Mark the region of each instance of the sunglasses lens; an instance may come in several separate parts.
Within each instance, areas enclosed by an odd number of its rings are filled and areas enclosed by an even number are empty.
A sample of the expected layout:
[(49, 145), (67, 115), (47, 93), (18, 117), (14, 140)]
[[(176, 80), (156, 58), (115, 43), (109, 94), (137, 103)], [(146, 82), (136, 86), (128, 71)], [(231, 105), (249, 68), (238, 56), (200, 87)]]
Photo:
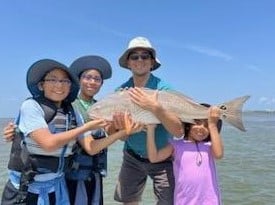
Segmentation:
[(139, 59), (139, 55), (131, 55), (130, 54), (129, 59), (134, 60), (138, 60)]
[(142, 60), (146, 60), (150, 58), (151, 58), (150, 54), (146, 54), (148, 53), (144, 54), (139, 54), (141, 55), (137, 54), (133, 54), (129, 56), (129, 59), (134, 60), (138, 60), (140, 57)]
[(140, 55), (141, 59), (146, 60), (150, 58), (150, 54), (144, 54)]

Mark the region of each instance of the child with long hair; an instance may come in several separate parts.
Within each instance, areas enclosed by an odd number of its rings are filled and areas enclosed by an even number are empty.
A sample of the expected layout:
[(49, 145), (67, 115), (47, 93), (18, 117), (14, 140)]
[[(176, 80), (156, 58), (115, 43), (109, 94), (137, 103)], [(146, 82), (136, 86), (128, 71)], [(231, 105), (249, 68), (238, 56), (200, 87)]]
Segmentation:
[[(218, 180), (215, 163), (215, 159), (221, 159), (223, 156), (223, 143), (219, 133), (223, 122), (219, 119), (220, 115), (219, 108), (210, 106), (209, 111), (208, 119), (195, 120), (195, 124), (184, 123), (185, 131), (185, 136), (180, 140), (176, 139), (171, 141), (168, 145), (159, 150), (156, 150), (154, 129), (154, 125), (147, 126), (147, 150), (149, 159), (153, 164), (171, 157), (173, 158), (173, 167), (175, 180), (174, 201), (175, 205), (205, 204), (213, 205), (217, 205), (221, 204), (221, 196), (218, 183)], [(202, 104), (208, 107), (210, 105)]]

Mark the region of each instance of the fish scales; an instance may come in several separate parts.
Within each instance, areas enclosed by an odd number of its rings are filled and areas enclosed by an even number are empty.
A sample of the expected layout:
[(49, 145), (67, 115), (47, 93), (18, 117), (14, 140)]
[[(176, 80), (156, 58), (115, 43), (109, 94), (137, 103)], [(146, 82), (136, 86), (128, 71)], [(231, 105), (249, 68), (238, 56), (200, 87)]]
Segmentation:
[[(126, 112), (130, 113), (134, 121), (139, 122), (146, 124), (159, 124), (160, 122), (152, 112), (143, 109), (137, 105), (132, 102), (129, 94), (127, 90), (122, 90), (111, 94), (94, 104), (88, 112), (90, 118), (103, 118), (108, 120), (112, 120), (112, 116), (117, 112)], [(173, 91), (160, 90), (158, 91), (146, 88), (142, 88), (143, 91), (149, 95), (152, 95), (156, 92), (158, 92), (157, 96), (158, 101), (163, 107), (169, 111), (174, 113), (184, 122), (194, 123), (194, 119), (206, 119), (208, 114), (208, 108), (205, 107), (189, 97), (179, 92)], [(242, 106), (250, 96), (243, 96), (232, 100), (218, 105), (220, 109), (222, 118), (224, 120), (235, 127), (243, 131), (245, 131), (242, 121)]]
[(131, 101), (130, 97), (126, 89), (122, 91), (118, 91), (109, 95), (103, 99), (94, 104), (88, 112), (90, 118), (103, 118), (107, 120), (112, 120), (113, 115), (117, 112), (126, 112), (130, 113), (134, 121), (146, 124), (159, 124), (160, 122), (151, 112), (143, 109)]

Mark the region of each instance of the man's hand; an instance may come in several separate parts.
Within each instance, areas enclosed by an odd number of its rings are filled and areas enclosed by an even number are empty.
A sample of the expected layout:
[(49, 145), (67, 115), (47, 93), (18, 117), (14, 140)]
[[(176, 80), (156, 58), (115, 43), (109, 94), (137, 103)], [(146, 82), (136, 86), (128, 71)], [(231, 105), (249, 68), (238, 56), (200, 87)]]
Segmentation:
[(134, 88), (129, 88), (128, 91), (132, 101), (139, 106), (144, 109), (152, 112), (155, 113), (155, 112), (160, 106), (160, 105), (157, 99), (158, 97), (158, 91), (156, 90), (153, 95), (149, 95), (142, 90), (141, 88), (136, 87)]

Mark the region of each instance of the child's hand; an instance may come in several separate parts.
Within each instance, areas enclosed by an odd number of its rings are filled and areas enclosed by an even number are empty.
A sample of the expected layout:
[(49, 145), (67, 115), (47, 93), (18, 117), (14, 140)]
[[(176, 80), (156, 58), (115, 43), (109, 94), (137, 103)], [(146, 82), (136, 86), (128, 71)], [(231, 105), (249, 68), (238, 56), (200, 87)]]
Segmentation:
[(110, 124), (111, 123), (103, 119), (98, 119), (100, 118), (96, 119), (90, 121), (85, 124), (85, 125), (89, 127), (89, 130), (92, 130), (102, 128), (108, 127)]
[(13, 123), (11, 122), (6, 126), (4, 128), (3, 133), (3, 137), (6, 142), (11, 142), (13, 139), (15, 135), (15, 131), (17, 126)]
[(114, 114), (113, 117), (113, 126), (115, 130), (121, 130), (125, 128), (125, 122), (124, 113), (122, 112), (118, 112)]
[(127, 135), (133, 134), (137, 132), (139, 132), (143, 129), (144, 125), (140, 123), (136, 122), (134, 122), (130, 114), (126, 112), (125, 114), (124, 112), (124, 114), (125, 130)]
[(216, 126), (218, 121), (220, 118), (221, 113), (219, 108), (215, 106), (211, 106), (209, 109), (208, 114), (208, 124), (210, 125), (214, 125)]
[(127, 131), (131, 131), (130, 132), (129, 134), (133, 134), (141, 131), (144, 129), (144, 125), (140, 123), (134, 122), (133, 122), (131, 126), (131, 129)]

